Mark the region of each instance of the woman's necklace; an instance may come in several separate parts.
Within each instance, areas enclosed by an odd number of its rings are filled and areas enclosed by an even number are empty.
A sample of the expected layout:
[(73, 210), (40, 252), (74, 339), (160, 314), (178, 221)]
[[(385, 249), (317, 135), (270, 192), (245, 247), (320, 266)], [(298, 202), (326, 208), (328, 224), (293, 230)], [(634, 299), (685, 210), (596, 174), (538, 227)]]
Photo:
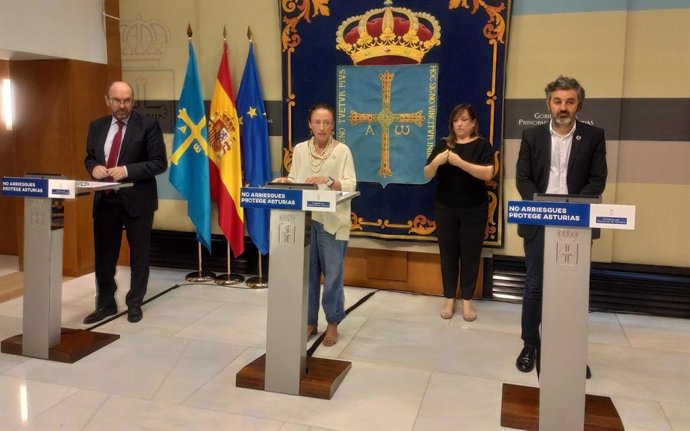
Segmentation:
[(310, 164), (312, 172), (316, 173), (320, 172), (322, 166), (332, 153), (334, 147), (333, 142), (332, 136), (329, 136), (328, 142), (326, 144), (321, 154), (318, 154), (315, 143), (313, 138), (309, 140), (308, 145), (310, 160)]

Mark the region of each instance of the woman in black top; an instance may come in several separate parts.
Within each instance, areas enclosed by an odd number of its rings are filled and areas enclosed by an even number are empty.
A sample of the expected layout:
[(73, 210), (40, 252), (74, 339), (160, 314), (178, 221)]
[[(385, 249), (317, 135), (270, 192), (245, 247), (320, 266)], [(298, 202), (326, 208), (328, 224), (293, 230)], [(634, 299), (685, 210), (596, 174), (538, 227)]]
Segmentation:
[(442, 318), (449, 319), (453, 317), (459, 272), (461, 283), (461, 291), (463, 303), (462, 314), (465, 321), (472, 321), (477, 318), (471, 302), (477, 278), (488, 213), (488, 199), (484, 183), (493, 177), (494, 173), (493, 161), (494, 151), (490, 143), (478, 135), (478, 126), (475, 112), (470, 104), (461, 104), (454, 108), (449, 118), (449, 135), (441, 140), (434, 148), (428, 158), (424, 170), (424, 175), (428, 180), (438, 176), (438, 186), (434, 204), (445, 301), (440, 313)]

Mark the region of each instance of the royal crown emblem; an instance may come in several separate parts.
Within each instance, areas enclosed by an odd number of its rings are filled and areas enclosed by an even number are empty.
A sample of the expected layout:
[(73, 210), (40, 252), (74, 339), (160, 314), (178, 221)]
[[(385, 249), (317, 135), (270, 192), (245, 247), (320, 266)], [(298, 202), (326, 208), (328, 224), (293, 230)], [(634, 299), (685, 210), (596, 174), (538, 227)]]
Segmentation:
[(129, 61), (153, 60), (157, 61), (163, 58), (170, 43), (170, 36), (167, 28), (164, 23), (154, 20), (146, 20), (142, 19), (141, 15), (137, 14), (135, 20), (131, 21), (121, 21), (120, 26), (121, 42), (122, 60)]
[(432, 15), (422, 12), (414, 12), (410, 9), (394, 7), (392, 0), (385, 0), (383, 8), (373, 9), (361, 15), (351, 17), (342, 22), (336, 33), (336, 47), (349, 55), (355, 65), (417, 64), (421, 62), (425, 54), (434, 47), (440, 44), (440, 26), (437, 20)]

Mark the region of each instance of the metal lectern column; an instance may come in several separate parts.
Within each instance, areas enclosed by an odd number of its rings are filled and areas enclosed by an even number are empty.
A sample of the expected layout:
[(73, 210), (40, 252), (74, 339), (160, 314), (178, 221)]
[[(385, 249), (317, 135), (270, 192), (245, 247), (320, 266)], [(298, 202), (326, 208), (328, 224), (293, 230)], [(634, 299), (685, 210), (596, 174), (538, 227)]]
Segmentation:
[(22, 355), (27, 356), (48, 359), (50, 348), (60, 343), (61, 337), (62, 254), (63, 232), (62, 226), (52, 229), (52, 199), (26, 197), (24, 213), (24, 273), (23, 334)]
[(272, 209), (270, 219), (270, 249), (268, 303), (265, 379), (265, 391), (296, 395), (300, 394), (300, 379), (304, 376), (306, 368), (306, 313), (308, 293), (309, 236), (305, 235), (307, 214), (303, 211), (291, 211)]
[(542, 327), (539, 414), (539, 427), (540, 431), (563, 430), (583, 430), (585, 417), (585, 397), (587, 354), (591, 236), (591, 229), (545, 226), (542, 316)]
[(508, 201), (508, 223), (545, 226), (542, 299), (542, 328), (539, 368), (540, 389), (517, 385), (503, 384), (501, 426), (512, 428), (567, 431), (589, 429), (624, 430), (622, 421), (609, 397), (586, 395), (587, 342), (588, 332), (592, 228), (622, 229), (633, 230), (635, 222), (635, 206), (600, 204), (600, 196), (535, 194), (534, 201)]

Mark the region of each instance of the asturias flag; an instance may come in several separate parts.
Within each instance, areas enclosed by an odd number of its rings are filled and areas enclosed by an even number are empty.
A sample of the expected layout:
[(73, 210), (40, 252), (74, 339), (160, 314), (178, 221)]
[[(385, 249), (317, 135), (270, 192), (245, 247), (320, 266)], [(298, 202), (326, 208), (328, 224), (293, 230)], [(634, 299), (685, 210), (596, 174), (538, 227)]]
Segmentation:
[[(268, 135), (268, 126), (259, 78), (256, 68), (253, 51), (253, 46), (250, 42), (249, 51), (238, 94), (237, 103), (238, 116), (240, 117), (241, 137), (245, 179), (249, 186), (255, 187), (264, 186), (271, 178)], [(266, 254), (269, 249), (269, 217), (270, 213), (268, 209), (246, 208), (246, 215), (247, 230), (252, 240), (262, 254)]]
[(177, 113), (174, 132), (169, 179), (171, 183), (188, 202), (188, 215), (195, 226), (197, 240), (203, 244), (210, 253), (211, 249), (210, 197), (209, 184), (209, 170), (207, 132), (206, 119), (194, 50), (190, 40), (189, 45), (189, 59)]
[(228, 62), (227, 49), (227, 43), (224, 41), (221, 60), (210, 108), (208, 127), (210, 151), (209, 155), (210, 189), (211, 199), (218, 204), (218, 222), (236, 257), (244, 252), (244, 215), (243, 208), (239, 206), (240, 190), (242, 183), (240, 137), (239, 122), (233, 100), (234, 94)]

